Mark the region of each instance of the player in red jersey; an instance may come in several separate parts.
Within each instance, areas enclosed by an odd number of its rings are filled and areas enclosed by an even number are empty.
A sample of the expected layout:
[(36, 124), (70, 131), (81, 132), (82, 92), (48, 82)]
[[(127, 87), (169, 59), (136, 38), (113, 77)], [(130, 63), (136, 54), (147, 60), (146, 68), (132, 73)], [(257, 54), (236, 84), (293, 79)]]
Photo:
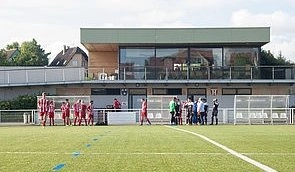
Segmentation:
[(52, 124), (54, 127), (54, 118), (55, 106), (53, 100), (52, 99), (49, 103), (48, 112), (50, 127)]
[[(113, 108), (116, 109), (121, 109), (121, 103), (116, 99), (118, 98), (114, 98), (113, 104)], [(115, 110), (116, 112), (120, 112), (120, 110)]]
[(66, 99), (65, 106), (65, 119), (66, 125), (71, 125), (70, 116), (70, 107), (71, 107), (68, 99)]
[(75, 123), (79, 121), (79, 111), (81, 107), (80, 108), (81, 104), (81, 100), (79, 100), (81, 99), (77, 100), (77, 102), (73, 104), (74, 114), (74, 122), (73, 122), (75, 126), (77, 124)]
[(91, 99), (90, 103), (87, 108), (88, 116), (88, 125), (90, 125), (90, 121), (92, 126), (93, 126), (94, 118), (93, 120), (94, 113), (94, 109), (93, 102)]
[(81, 104), (81, 108), (79, 122), (79, 127), (81, 124), (83, 118), (85, 122), (85, 126), (87, 126), (86, 114), (87, 106), (82, 99)]
[(145, 99), (143, 97), (141, 100), (142, 104), (141, 109), (141, 124), (139, 125), (143, 125), (143, 120), (146, 119), (146, 120), (151, 126), (151, 123), (147, 116), (147, 103)]
[(42, 121), (42, 126), (45, 127), (47, 115), (48, 110), (48, 106), (49, 104), (47, 99), (46, 98), (46, 94), (44, 91), (42, 94), (42, 98), (38, 100), (38, 105), (40, 117), (41, 123)]
[(66, 125), (66, 108), (65, 104), (67, 103), (63, 102), (62, 103), (61, 108), (63, 123), (64, 121), (64, 125)]

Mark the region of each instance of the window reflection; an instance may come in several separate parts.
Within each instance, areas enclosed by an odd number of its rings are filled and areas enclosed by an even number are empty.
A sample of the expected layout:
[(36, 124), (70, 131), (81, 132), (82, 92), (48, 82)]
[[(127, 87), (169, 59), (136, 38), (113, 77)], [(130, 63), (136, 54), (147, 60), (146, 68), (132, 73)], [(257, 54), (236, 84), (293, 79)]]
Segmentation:
[(217, 79), (240, 78), (249, 79), (251, 76), (251, 72), (258, 76), (259, 76), (259, 72), (251, 66), (258, 66), (258, 48), (227, 47), (225, 48), (200, 48), (194, 47), (188, 48), (154, 47), (120, 47), (120, 79), (134, 79), (138, 80), (145, 79), (196, 79)]
[(258, 58), (258, 48), (224, 48), (225, 65), (230, 66), (243, 66), (248, 65), (253, 66), (257, 66)]
[(254, 78), (259, 77), (259, 72), (257, 68), (253, 68), (253, 66), (258, 66), (258, 48), (224, 48), (225, 67), (226, 66), (234, 66), (232, 67), (231, 68), (231, 78), (236, 79), (251, 79), (251, 73), (253, 73)]
[[(209, 75), (214, 77), (215, 74), (219, 73), (219, 70), (222, 65), (222, 48), (191, 48), (190, 51), (190, 78), (195, 79), (208, 79)], [(213, 72), (216, 71), (218, 72)]]
[(151, 66), (155, 66), (154, 48), (121, 48), (120, 51), (120, 72), (121, 78), (124, 78), (124, 71), (125, 73), (125, 79), (145, 79), (145, 66), (146, 68), (147, 75), (155, 75), (151, 68)]
[(157, 71), (157, 76), (161, 79), (183, 79), (186, 75), (187, 66), (188, 52), (188, 48), (158, 48), (156, 49), (156, 53)]

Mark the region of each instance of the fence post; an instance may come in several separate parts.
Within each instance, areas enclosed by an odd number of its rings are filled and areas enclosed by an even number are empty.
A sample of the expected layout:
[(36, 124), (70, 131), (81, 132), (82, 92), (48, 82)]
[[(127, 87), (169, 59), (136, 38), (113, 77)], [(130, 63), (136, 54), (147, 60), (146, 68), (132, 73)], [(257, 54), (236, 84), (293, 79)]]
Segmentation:
[(124, 66), (123, 72), (124, 76), (123, 77), (125, 81), (126, 79), (126, 68)]
[[(294, 120), (293, 121), (294, 118), (294, 108), (291, 108), (290, 111), (290, 124), (294, 124), (294, 121), (293, 123)], [(1, 118), (1, 113), (0, 116)], [(1, 121), (0, 120), (0, 122), (1, 122)]]
[(250, 79), (253, 80), (253, 69), (252, 71), (253, 68), (251, 66), (250, 70), (251, 76), (250, 74)]
[(44, 81), (46, 84), (47, 80), (47, 75), (46, 68), (44, 68)]
[(28, 70), (24, 70), (27, 72), (25, 72), (26, 76), (26, 83), (30, 83), (29, 82)]
[(65, 81), (65, 69), (61, 70), (63, 71), (63, 81)]
[(274, 81), (275, 77), (275, 70), (273, 66), (272, 68), (272, 78)]
[(28, 120), (29, 122), (28, 117), (29, 115), (25, 112), (24, 111), (23, 116), (24, 124), (28, 124)]
[(7, 83), (10, 84), (10, 72), (8, 70), (7, 75)]
[(34, 110), (32, 110), (31, 113), (31, 124), (34, 124), (34, 120), (35, 122), (34, 117)]
[(230, 79), (229, 77), (230, 81), (232, 78), (232, 67), (230, 67), (230, 72), (229, 70), (230, 73), (230, 77), (229, 75)]
[(228, 113), (227, 112), (228, 110), (227, 109), (223, 109), (223, 124), (226, 124), (226, 116)]
[(147, 72), (146, 74), (147, 71), (145, 66), (144, 71), (144, 77), (146, 81), (147, 79)]
[(165, 76), (165, 80), (168, 80), (168, 76), (169, 72), (168, 74), (168, 68), (166, 66), (166, 72), (165, 70), (166, 75)]
[(210, 71), (210, 67), (207, 67), (207, 75), (209, 81), (211, 78)]

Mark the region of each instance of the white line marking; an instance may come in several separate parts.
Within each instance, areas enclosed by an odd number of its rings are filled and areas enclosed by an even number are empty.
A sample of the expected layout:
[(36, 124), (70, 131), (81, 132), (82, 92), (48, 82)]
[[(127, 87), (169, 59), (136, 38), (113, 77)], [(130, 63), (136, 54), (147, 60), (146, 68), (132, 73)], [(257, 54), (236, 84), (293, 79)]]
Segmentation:
[[(95, 152), (91, 153), (80, 153), (80, 155), (116, 155), (231, 155), (228, 153), (189, 153), (191, 152), (185, 153), (177, 152), (173, 153), (167, 152), (146, 152), (148, 153), (142, 152), (124, 152), (120, 153), (112, 152)], [(0, 152), (0, 154), (45, 154), (60, 155), (70, 155), (74, 153), (69, 153), (47, 152)]]
[[(80, 153), (80, 155), (233, 155), (230, 153), (220, 153), (196, 152), (197, 153), (191, 152), (123, 152), (119, 153), (113, 152), (94, 152), (90, 153)], [(74, 153), (58, 152), (0, 152), (0, 154), (40, 154), (59, 155), (71, 155)], [(282, 156), (295, 156), (295, 153), (241, 153), (239, 154), (246, 155), (263, 155)]]
[(295, 154), (295, 153), (242, 153), (240, 154), (247, 155), (267, 155), (282, 156), (289, 155), (290, 156), (294, 156)]
[(252, 159), (237, 152), (227, 147), (204, 136), (200, 134), (195, 133), (187, 130), (182, 129), (169, 126), (165, 126), (167, 127), (176, 130), (192, 134), (193, 135), (197, 136), (215, 145), (215, 146), (219, 147), (233, 155), (261, 169), (268, 172), (277, 172), (276, 170), (261, 163)]

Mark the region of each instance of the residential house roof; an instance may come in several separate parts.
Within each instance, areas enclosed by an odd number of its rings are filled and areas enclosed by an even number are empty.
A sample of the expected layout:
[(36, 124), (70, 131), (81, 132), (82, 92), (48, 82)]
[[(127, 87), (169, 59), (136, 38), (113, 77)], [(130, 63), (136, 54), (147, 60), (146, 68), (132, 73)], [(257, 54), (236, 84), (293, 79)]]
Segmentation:
[(49, 66), (67, 66), (67, 65), (71, 60), (74, 56), (76, 54), (82, 54), (82, 57), (87, 61), (88, 61), (88, 57), (86, 53), (81, 49), (78, 47), (73, 47), (71, 48), (64, 46), (64, 49), (58, 54), (57, 55), (54, 59), (50, 64)]
[(11, 49), (13, 50), (8, 50), (4, 51), (6, 52), (6, 58), (9, 60), (13, 59), (13, 58), (19, 54), (21, 52), (17, 49)]

